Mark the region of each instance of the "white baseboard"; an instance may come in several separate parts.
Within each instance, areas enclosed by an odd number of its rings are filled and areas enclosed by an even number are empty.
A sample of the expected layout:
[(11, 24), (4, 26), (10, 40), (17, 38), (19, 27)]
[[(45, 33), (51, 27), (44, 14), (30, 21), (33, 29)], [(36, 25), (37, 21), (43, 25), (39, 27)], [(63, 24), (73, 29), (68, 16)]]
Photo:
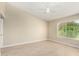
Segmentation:
[(48, 39), (44, 39), (42, 40), (38, 40), (26, 42), (13, 44), (4, 46), (0, 48), (2, 48), (12, 47), (15, 46), (20, 45), (33, 43), (43, 41)]
[[(51, 41), (60, 43), (66, 45), (71, 46), (77, 48), (79, 48), (79, 45), (77, 44), (72, 43), (68, 42), (65, 40), (52, 39), (49, 39)], [(38, 40), (27, 42), (19, 43), (8, 45), (1, 47), (2, 48), (11, 47), (19, 45), (28, 44), (38, 42), (43, 41), (48, 39), (42, 39), (44, 40)]]
[(79, 44), (78, 43), (76, 44), (69, 41), (69, 42), (65, 40), (61, 39), (62, 40), (58, 39), (60, 40), (56, 39), (57, 40), (53, 39), (48, 39), (51, 41), (63, 44), (69, 46), (77, 48), (79, 48)]

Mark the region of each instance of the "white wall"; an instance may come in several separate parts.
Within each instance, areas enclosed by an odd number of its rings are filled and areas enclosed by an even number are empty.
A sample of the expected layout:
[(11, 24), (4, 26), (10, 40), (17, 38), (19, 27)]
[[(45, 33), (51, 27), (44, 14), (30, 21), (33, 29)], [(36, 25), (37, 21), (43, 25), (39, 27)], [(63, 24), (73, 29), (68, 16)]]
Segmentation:
[(17, 8), (9, 5), (7, 3), (6, 10), (6, 14), (5, 12), (6, 17), (4, 21), (4, 46), (8, 46), (17, 44), (26, 43), (40, 41), (47, 40), (47, 22), (44, 21), (38, 18), (36, 18), (36, 17), (29, 14), (28, 13)]
[[(51, 40), (52, 41), (60, 42), (66, 44), (66, 45), (68, 44), (69, 45), (73, 46), (73, 45), (77, 47), (79, 47), (79, 41), (73, 40), (72, 39), (68, 39), (68, 38), (61, 38), (57, 36), (57, 24), (61, 23), (61, 22), (68, 22), (68, 21), (77, 20), (79, 19), (79, 14), (76, 15), (70, 16), (69, 17), (64, 17), (64, 18), (57, 19), (49, 22), (49, 33), (48, 33), (49, 35), (48, 36), (50, 41)], [(75, 44), (75, 45), (74, 44)]]

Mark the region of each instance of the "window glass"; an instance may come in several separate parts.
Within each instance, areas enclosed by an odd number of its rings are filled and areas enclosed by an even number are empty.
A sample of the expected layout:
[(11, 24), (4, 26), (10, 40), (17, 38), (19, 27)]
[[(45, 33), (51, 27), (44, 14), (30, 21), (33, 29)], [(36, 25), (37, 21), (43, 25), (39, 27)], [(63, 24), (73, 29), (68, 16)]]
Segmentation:
[(73, 22), (68, 22), (59, 24), (59, 27), (58, 31), (60, 36), (72, 38), (79, 38), (79, 23), (75, 22), (77, 21), (71, 21)]

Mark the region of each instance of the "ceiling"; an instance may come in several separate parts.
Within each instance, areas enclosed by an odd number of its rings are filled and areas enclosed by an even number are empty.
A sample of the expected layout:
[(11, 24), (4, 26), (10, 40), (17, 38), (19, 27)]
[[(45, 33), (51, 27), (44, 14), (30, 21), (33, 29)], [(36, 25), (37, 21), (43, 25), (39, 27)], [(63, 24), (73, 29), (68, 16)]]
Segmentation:
[[(11, 2), (13, 3), (10, 2), (8, 3), (19, 8), (25, 11), (26, 11), (31, 14), (35, 16), (44, 20), (51, 21), (49, 20), (53, 20), (59, 18), (68, 16), (73, 15), (77, 13), (79, 13), (79, 2), (13, 2), (15, 3)], [(48, 12), (46, 12), (47, 8), (49, 9)]]

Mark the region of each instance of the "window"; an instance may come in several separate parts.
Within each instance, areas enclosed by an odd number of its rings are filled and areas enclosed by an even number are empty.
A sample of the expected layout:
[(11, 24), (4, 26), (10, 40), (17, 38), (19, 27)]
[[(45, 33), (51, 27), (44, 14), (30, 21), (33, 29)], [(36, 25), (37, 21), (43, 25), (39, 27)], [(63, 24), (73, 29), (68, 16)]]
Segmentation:
[(67, 22), (59, 24), (59, 25), (58, 28), (59, 26), (58, 30), (59, 36), (70, 38), (79, 38), (79, 25), (78, 21), (70, 21), (72, 22)]

